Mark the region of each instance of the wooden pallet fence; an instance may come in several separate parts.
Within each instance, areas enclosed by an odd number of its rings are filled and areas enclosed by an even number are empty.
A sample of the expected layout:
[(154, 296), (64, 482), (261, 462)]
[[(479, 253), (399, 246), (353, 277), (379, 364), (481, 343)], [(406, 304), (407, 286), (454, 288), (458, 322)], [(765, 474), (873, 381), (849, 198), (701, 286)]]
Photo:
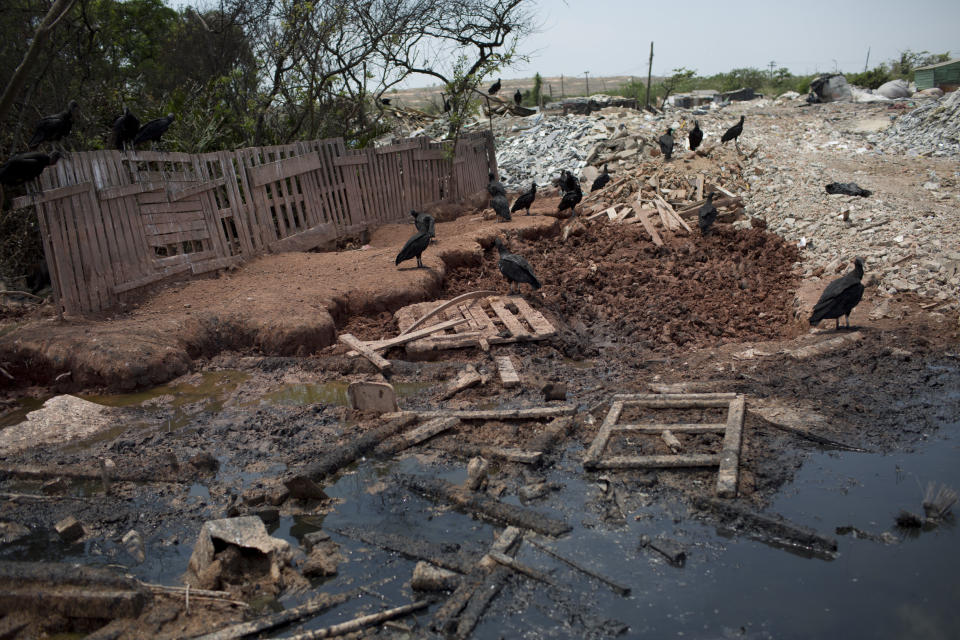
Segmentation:
[(484, 189), (493, 152), (493, 137), (487, 132), (462, 137), (455, 150), (451, 180), (443, 146), (418, 137), (382, 147), (349, 151), (341, 138), (200, 154), (110, 150), (72, 153), (44, 172), (31, 187), (33, 193), (13, 200), (14, 207), (33, 207), (37, 215), (57, 307), (63, 313), (76, 315), (106, 311), (145, 287), (173, 277), (190, 277), (227, 267), (268, 251), (305, 250), (358, 232), (370, 226), (408, 220), (407, 211), (440, 201), (455, 199)]

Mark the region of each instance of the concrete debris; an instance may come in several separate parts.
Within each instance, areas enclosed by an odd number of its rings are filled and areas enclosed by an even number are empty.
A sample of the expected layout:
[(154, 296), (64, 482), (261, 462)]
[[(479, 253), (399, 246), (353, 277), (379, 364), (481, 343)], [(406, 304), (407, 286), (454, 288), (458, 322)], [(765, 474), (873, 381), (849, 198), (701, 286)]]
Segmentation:
[(326, 577), (337, 575), (339, 564), (345, 560), (344, 556), (339, 552), (339, 545), (327, 536), (327, 540), (317, 541), (312, 545), (301, 571), (304, 576), (311, 577), (319, 576)]
[(285, 540), (272, 537), (268, 534), (262, 520), (254, 515), (234, 518), (208, 521), (202, 527), (188, 565), (186, 581), (193, 588), (215, 589), (259, 583), (259, 586), (273, 586), (279, 588), (284, 587), (284, 573), (292, 557), (290, 546)]
[(27, 527), (15, 522), (5, 521), (0, 521), (0, 544), (8, 544), (29, 535), (30, 531)]
[(881, 150), (913, 156), (922, 155), (927, 156), (960, 157), (960, 91), (954, 91), (941, 98), (927, 101), (899, 118), (894, 125), (883, 133), (871, 138)]
[(145, 562), (145, 546), (141, 535), (134, 529), (130, 529), (123, 537), (121, 541), (128, 553), (139, 563)]
[(61, 539), (65, 542), (73, 542), (83, 537), (85, 532), (82, 524), (73, 516), (68, 516), (55, 524), (54, 527)]
[(467, 471), (467, 478), (465, 484), (466, 488), (472, 491), (477, 491), (483, 488), (487, 482), (490, 464), (486, 459), (478, 456), (473, 458), (468, 462)]
[(369, 411), (377, 413), (390, 413), (398, 410), (395, 390), (391, 384), (383, 382), (364, 382), (360, 381), (351, 383), (347, 389), (347, 393), (351, 408), (362, 411)]
[(28, 413), (26, 421), (0, 430), (0, 454), (7, 454), (44, 444), (52, 444), (82, 440), (121, 423), (125, 416), (129, 421), (129, 415), (125, 410), (101, 405), (70, 395), (62, 395), (51, 398), (45, 402), (42, 408)]
[(414, 568), (411, 584), (412, 589), (422, 591), (436, 591), (453, 590), (458, 586), (461, 580), (461, 576), (454, 572), (434, 565), (425, 561), (419, 561)]

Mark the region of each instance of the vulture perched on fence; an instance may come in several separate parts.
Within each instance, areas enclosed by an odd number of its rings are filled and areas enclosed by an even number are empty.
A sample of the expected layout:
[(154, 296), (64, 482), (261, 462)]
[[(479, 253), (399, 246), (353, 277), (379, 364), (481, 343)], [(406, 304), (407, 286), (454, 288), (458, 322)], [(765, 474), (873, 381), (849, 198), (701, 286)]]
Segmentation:
[(611, 180), (610, 176), (608, 172), (608, 166), (606, 163), (604, 166), (603, 173), (596, 178), (593, 183), (591, 187), (591, 192), (603, 188)]
[(133, 140), (133, 145), (135, 146), (147, 141), (159, 143), (163, 134), (168, 130), (175, 118), (174, 113), (169, 113), (167, 116), (150, 121), (141, 127)]
[(846, 316), (846, 328), (850, 328), (849, 315), (862, 298), (864, 287), (861, 281), (864, 273), (862, 258), (856, 258), (854, 269), (840, 278), (833, 281), (826, 287), (817, 303), (814, 307), (809, 322), (811, 326), (816, 326), (822, 319), (836, 319), (836, 329), (839, 330), (839, 320), (841, 316)]
[(695, 120), (695, 127), (689, 132), (688, 137), (690, 149), (691, 151), (695, 151), (700, 145), (703, 139), (703, 133), (699, 126), (698, 120)]
[(34, 149), (44, 142), (57, 142), (70, 133), (72, 127), (74, 112), (78, 110), (79, 106), (75, 100), (71, 100), (65, 110), (59, 113), (42, 118), (37, 124), (33, 135), (28, 143), (29, 149)]
[(539, 289), (542, 285), (536, 277), (530, 264), (521, 256), (508, 252), (505, 248), (502, 241), (499, 237), (495, 239), (495, 245), (499, 253), (498, 268), (504, 276), (510, 283), (510, 290), (512, 294), (515, 282), (519, 293), (519, 283), (527, 283), (531, 285), (532, 289)]
[(530, 215), (530, 208), (536, 197), (537, 186), (535, 182), (533, 182), (529, 190), (520, 195), (515, 201), (511, 208), (511, 213), (520, 211), (521, 210), (526, 210), (526, 214)]
[(673, 130), (672, 128), (668, 128), (666, 133), (660, 137), (658, 141), (661, 152), (667, 162), (671, 160), (674, 143), (674, 139), (672, 135)]
[(132, 143), (140, 128), (140, 121), (125, 105), (123, 115), (117, 118), (112, 127), (112, 139), (114, 147), (121, 151), (125, 149), (128, 143)]
[(395, 264), (398, 265), (402, 262), (415, 257), (417, 261), (417, 268), (423, 268), (421, 256), (423, 252), (429, 244), (431, 236), (429, 232), (421, 231), (417, 231), (406, 243), (399, 253), (396, 258)]
[(54, 164), (60, 159), (61, 154), (58, 150), (48, 155), (42, 152), (28, 152), (15, 155), (8, 159), (0, 168), (0, 184), (11, 186), (23, 183), (38, 178), (45, 168)]

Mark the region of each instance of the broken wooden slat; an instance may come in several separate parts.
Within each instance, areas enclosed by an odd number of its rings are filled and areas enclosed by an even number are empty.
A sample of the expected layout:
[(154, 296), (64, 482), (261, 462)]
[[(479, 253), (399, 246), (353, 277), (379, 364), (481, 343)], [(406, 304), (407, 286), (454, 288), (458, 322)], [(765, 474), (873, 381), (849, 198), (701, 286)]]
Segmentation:
[(655, 408), (725, 408), (735, 398), (737, 394), (615, 394), (612, 398), (616, 401), (623, 401), (628, 406), (639, 406)]
[(437, 447), (461, 458), (480, 457), (503, 460), (510, 462), (535, 465), (541, 463), (543, 454), (538, 450), (527, 450), (515, 448), (498, 447), (457, 443), (442, 443)]
[(461, 547), (455, 551), (451, 551), (451, 545), (426, 541), (426, 540), (378, 530), (347, 527), (335, 530), (340, 535), (399, 554), (409, 559), (426, 561), (443, 568), (462, 574), (469, 573), (472, 567), (476, 564), (479, 554), (468, 552)]
[(400, 434), (394, 442), (383, 442), (374, 449), (374, 455), (383, 457), (388, 456), (425, 441), (437, 435), (458, 425), (460, 421), (456, 418), (437, 418), (406, 432)]
[(617, 593), (622, 596), (630, 596), (631, 589), (616, 582), (558, 553), (554, 550), (528, 536), (525, 540), (535, 547), (550, 556), (587, 575), (605, 584), (610, 587)]
[(463, 301), (491, 295), (496, 295), (496, 291), (490, 291), (483, 290), (479, 291), (465, 293), (439, 305), (434, 309), (415, 321), (411, 325), (401, 332), (401, 336), (413, 331), (427, 320), (442, 311)]
[(703, 193), (705, 181), (705, 177), (702, 173), (696, 177), (696, 192), (695, 199), (698, 201), (703, 200)]
[(491, 551), (487, 555), (499, 564), (531, 578), (554, 587), (555, 583), (551, 577), (544, 572), (529, 567), (502, 553)]
[(565, 405), (552, 407), (536, 407), (524, 409), (459, 410), (437, 410), (413, 412), (402, 411), (395, 414), (384, 414), (384, 418), (395, 418), (403, 416), (411, 416), (417, 419), (429, 419), (443, 417), (454, 417), (463, 420), (513, 420), (540, 419), (571, 415), (576, 412), (576, 407), (572, 405)]
[(382, 372), (387, 372), (391, 370), (392, 364), (387, 360), (368, 347), (353, 335), (348, 333), (343, 333), (338, 336), (339, 340), (359, 353), (373, 364)]
[(355, 597), (361, 593), (358, 589), (348, 592), (331, 596), (327, 594), (322, 594), (299, 606), (270, 615), (266, 615), (244, 623), (233, 625), (205, 635), (194, 638), (194, 640), (236, 640), (304, 618), (318, 615)]
[(503, 301), (498, 298), (490, 298), (489, 301), (491, 307), (513, 337), (520, 338), (527, 337), (529, 333), (518, 320), (505, 306)]
[(679, 215), (670, 204), (660, 197), (658, 197), (658, 208), (661, 207), (666, 211), (668, 217), (672, 218), (675, 222), (684, 228), (688, 233), (693, 231)]
[(863, 335), (859, 330), (854, 332), (824, 340), (813, 344), (788, 351), (787, 353), (796, 359), (801, 360), (824, 354), (842, 347), (848, 343), (851, 343), (862, 339)]
[(398, 474), (397, 478), (400, 483), (413, 491), (430, 499), (444, 502), (453, 506), (459, 510), (481, 516), (487, 519), (521, 528), (528, 529), (551, 536), (558, 536), (570, 531), (572, 527), (564, 521), (531, 509), (499, 501), (484, 494), (473, 492), (439, 478)]
[(346, 622), (315, 630), (287, 637), (287, 640), (316, 640), (322, 638), (345, 635), (379, 623), (403, 616), (418, 610), (427, 608), (430, 604), (430, 600), (420, 600), (413, 603), (397, 607), (373, 614), (362, 616)]
[(617, 421), (625, 406), (623, 401), (614, 401), (596, 436), (585, 454), (584, 465), (587, 469), (595, 462), (599, 460), (612, 434)]
[[(367, 342), (363, 343), (368, 349), (377, 351), (404, 344), (432, 334), (433, 333), (467, 323), (467, 319), (461, 318), (446, 321), (415, 331), (404, 333), (393, 338), (383, 340)], [(357, 355), (354, 351), (346, 355)]]
[(480, 346), (480, 342), (484, 337), (483, 332), (465, 332), (460, 334), (436, 336), (425, 338), (408, 343), (406, 349), (409, 354), (420, 354), (451, 349), (473, 347)]
[(659, 434), (666, 430), (678, 433), (712, 433), (725, 431), (727, 427), (727, 423), (676, 423), (674, 424), (618, 424), (615, 428), (615, 432), (622, 432), (652, 434)]
[(520, 385), (520, 379), (509, 356), (498, 356), (494, 358), (497, 365), (501, 383), (504, 388), (510, 388)]
[(508, 299), (517, 306), (518, 310), (533, 329), (538, 337), (548, 337), (554, 335), (556, 331), (550, 322), (546, 320), (540, 312), (532, 308), (526, 300), (519, 296), (513, 296)]
[(720, 466), (720, 456), (713, 454), (689, 454), (687, 455), (659, 455), (637, 456), (616, 456), (584, 462), (584, 467), (592, 470), (609, 469), (667, 468), (700, 467)]
[(665, 430), (661, 432), (661, 437), (664, 442), (671, 450), (675, 454), (681, 450), (682, 446), (680, 442), (673, 434), (670, 430)]
[(664, 245), (663, 241), (650, 221), (647, 215), (647, 212), (640, 207), (639, 203), (631, 205), (633, 206), (638, 218), (651, 238), (655, 245), (660, 246)]
[(315, 499), (325, 495), (322, 489), (316, 483), (321, 481), (327, 476), (346, 466), (372, 450), (384, 440), (396, 434), (417, 420), (417, 415), (402, 412), (392, 416), (386, 424), (363, 434), (349, 443), (335, 445), (316, 462), (306, 466), (300, 472), (291, 474), (283, 481), (293, 498)]
[(456, 379), (451, 382), (448, 387), (439, 397), (440, 401), (448, 399), (461, 391), (474, 386), (482, 382), (482, 378), (473, 365), (467, 365), (464, 371), (461, 372)]
[(724, 498), (731, 498), (736, 497), (739, 460), (745, 409), (745, 400), (743, 396), (739, 396), (729, 404), (728, 420), (722, 450), (717, 482), (717, 495)]

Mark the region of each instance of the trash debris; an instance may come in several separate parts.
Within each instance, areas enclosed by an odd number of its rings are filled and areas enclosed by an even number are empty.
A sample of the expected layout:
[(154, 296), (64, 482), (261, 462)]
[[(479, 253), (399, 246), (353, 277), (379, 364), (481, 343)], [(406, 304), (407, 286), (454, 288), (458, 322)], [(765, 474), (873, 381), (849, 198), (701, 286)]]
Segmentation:
[(807, 99), (809, 103), (822, 103), (842, 101), (850, 101), (852, 97), (851, 89), (845, 77), (841, 74), (827, 74), (820, 76), (812, 81), (809, 86), (809, 94)]
[(468, 490), (473, 491), (481, 490), (486, 483), (489, 470), (489, 462), (482, 457), (475, 457), (470, 460), (467, 466), (467, 478), (464, 485)]
[(642, 535), (640, 541), (640, 548), (649, 548), (659, 553), (666, 559), (668, 563), (675, 567), (680, 568), (684, 566), (686, 559), (686, 552), (678, 543), (662, 536), (652, 539), (646, 535)]
[(857, 184), (852, 182), (848, 183), (840, 183), (834, 182), (826, 185), (825, 189), (828, 194), (835, 195), (837, 194), (851, 196), (869, 197), (872, 193), (871, 191), (860, 188)]
[(145, 548), (143, 540), (140, 534), (134, 529), (130, 529), (123, 537), (121, 541), (129, 554), (139, 563), (145, 562)]
[(876, 89), (876, 93), (888, 99), (907, 98), (911, 96), (912, 91), (907, 81), (903, 79), (894, 79), (883, 84)]
[(367, 411), (380, 414), (394, 412), (398, 410), (395, 390), (391, 384), (384, 382), (367, 382), (361, 381), (349, 384), (347, 388), (347, 395), (351, 408), (361, 411)]
[(436, 591), (453, 590), (461, 583), (461, 576), (457, 573), (431, 564), (425, 561), (419, 561), (414, 568), (413, 575), (411, 581), (411, 588), (420, 591)]
[(954, 490), (946, 485), (942, 485), (938, 488), (934, 482), (930, 482), (927, 487), (922, 505), (926, 516), (928, 520), (942, 520), (949, 515), (952, 507), (958, 501), (958, 493)]
[(83, 525), (72, 515), (57, 522), (54, 527), (61, 539), (65, 542), (73, 542), (82, 537), (85, 533)]
[(923, 104), (896, 119), (893, 125), (882, 133), (867, 138), (881, 150), (905, 154), (909, 156), (926, 155), (937, 157), (960, 157), (960, 91), (953, 91), (938, 99), (925, 100)]

